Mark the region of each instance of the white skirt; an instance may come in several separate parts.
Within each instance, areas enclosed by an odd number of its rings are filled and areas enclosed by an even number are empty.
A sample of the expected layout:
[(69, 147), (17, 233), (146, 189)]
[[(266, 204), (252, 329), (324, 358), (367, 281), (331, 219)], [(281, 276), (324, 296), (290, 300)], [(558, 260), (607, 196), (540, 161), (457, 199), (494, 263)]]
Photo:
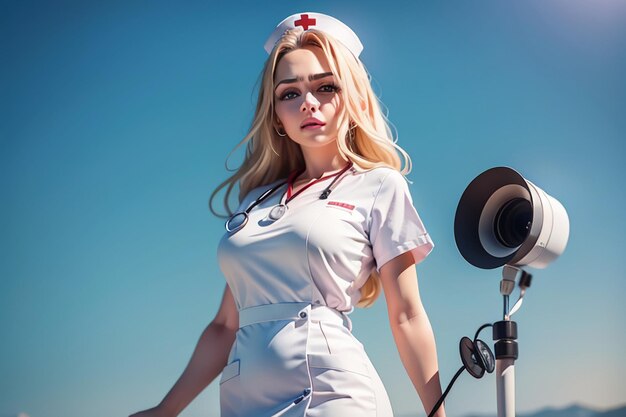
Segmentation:
[(367, 417), (393, 417), (393, 411), (384, 385), (361, 344), (351, 333), (351, 324), (348, 317), (334, 309), (304, 302), (267, 304), (244, 309), (239, 312), (240, 325), (220, 380), (220, 408), (222, 417), (332, 417), (348, 415)]

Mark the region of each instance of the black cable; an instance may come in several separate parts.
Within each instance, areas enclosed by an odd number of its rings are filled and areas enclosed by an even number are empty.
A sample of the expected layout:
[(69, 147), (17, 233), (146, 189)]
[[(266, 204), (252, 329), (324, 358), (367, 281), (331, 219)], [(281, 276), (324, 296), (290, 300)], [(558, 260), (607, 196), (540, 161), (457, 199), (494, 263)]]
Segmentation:
[(435, 405), (432, 410), (429, 414), (428, 417), (433, 417), (436, 412), (444, 401), (451, 388), (455, 381), (465, 369), (465, 368), (466, 367), (462, 366), (461, 367), (456, 373), (449, 384), (445, 391), (441, 397)]
[(475, 344), (475, 342), (477, 339), (479, 334), (484, 328), (489, 327), (493, 327), (493, 324), (487, 323), (488, 324), (483, 324), (476, 332), (473, 340)]
[[(465, 366), (462, 366), (456, 373), (447, 387), (445, 391), (442, 395), (429, 414), (428, 417), (432, 417), (439, 408), (444, 401), (452, 386), (456, 380), (465, 369)], [(481, 331), (488, 327), (493, 327), (493, 324), (488, 323), (482, 325), (476, 332), (473, 341), (474, 345)]]

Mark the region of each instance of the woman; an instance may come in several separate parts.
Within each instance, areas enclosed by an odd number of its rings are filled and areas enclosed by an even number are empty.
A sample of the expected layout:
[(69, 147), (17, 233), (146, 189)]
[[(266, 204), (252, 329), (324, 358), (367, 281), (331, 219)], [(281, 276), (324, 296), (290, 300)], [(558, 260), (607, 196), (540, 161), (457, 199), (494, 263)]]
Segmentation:
[[(227, 282), (219, 311), (201, 337), (186, 370), (159, 406), (133, 416), (175, 416), (220, 373), (220, 407), (222, 416), (393, 416), (386, 390), (360, 342), (351, 333), (352, 325), (348, 315), (355, 306), (369, 307), (384, 289), (391, 328), (403, 363), (425, 409), (429, 412), (441, 394), (433, 333), (419, 296), (415, 264), (421, 262), (434, 247), (413, 205), (403, 174), (410, 170), (410, 158), (395, 142), (358, 56), (362, 48), (357, 36), (345, 25), (332, 17), (316, 13), (292, 15), (280, 23), (266, 44), (269, 57), (264, 67), (256, 112), (250, 132), (241, 143), (248, 142), (246, 157), (241, 167), (212, 193), (211, 202), (219, 190), (228, 187), (223, 203), (231, 216), (226, 224), (227, 231), (218, 245), (218, 258)], [(240, 205), (233, 216), (228, 206), (228, 196), (238, 182)], [(405, 160), (405, 169), (401, 171), (400, 153)], [(436, 416), (446, 416), (443, 407)]]

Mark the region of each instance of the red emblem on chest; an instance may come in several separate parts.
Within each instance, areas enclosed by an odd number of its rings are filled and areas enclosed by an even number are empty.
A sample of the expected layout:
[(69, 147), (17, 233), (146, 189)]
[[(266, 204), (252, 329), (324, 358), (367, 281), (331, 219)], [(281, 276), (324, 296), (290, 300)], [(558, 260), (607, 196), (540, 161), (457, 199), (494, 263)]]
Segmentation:
[(329, 201), (327, 204), (327, 206), (333, 206), (343, 208), (351, 211), (356, 207), (353, 205), (336, 201)]

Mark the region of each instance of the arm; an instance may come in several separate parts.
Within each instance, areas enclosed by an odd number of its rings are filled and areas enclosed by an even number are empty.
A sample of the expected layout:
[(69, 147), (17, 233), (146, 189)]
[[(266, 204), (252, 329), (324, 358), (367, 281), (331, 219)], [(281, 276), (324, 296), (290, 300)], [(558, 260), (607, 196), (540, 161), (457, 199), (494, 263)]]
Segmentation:
[[(433, 332), (428, 318), (420, 299), (417, 278), (413, 257), (409, 251), (384, 264), (380, 270), (380, 276), (388, 308), (391, 330), (403, 364), (423, 404), (426, 414), (430, 412), (442, 393), (439, 378), (436, 348)], [(435, 416), (440, 417), (445, 417), (445, 411), (442, 404)]]
[(157, 407), (131, 416), (131, 417), (166, 416), (176, 416), (207, 386), (221, 373), (228, 360), (228, 355), (233, 344), (239, 321), (237, 309), (231, 292), (227, 284), (226, 286), (221, 305), (217, 315), (214, 319), (205, 329), (200, 337), (190, 360), (182, 374), (175, 384)]

